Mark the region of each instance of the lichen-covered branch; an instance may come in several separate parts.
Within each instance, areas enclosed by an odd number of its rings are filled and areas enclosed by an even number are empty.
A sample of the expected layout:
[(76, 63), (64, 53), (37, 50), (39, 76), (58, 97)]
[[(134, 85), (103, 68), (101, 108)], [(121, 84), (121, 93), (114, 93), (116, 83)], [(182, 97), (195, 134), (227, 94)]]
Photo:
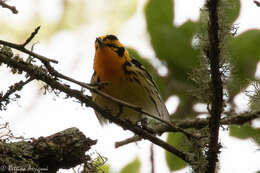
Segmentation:
[(172, 124), (145, 111), (140, 107), (137, 106), (118, 99), (111, 96), (83, 82), (78, 81), (74, 79), (64, 75), (60, 73), (51, 66), (50, 62), (57, 63), (58, 63), (58, 61), (51, 59), (50, 59), (26, 49), (25, 46), (35, 37), (38, 32), (40, 28), (40, 26), (38, 26), (31, 34), (26, 40), (23, 44), (16, 44), (1, 40), (0, 39), (0, 44), (19, 50), (32, 56), (38, 59), (43, 63), (46, 68), (46, 69), (50, 75), (54, 76), (57, 78), (63, 79), (72, 82), (90, 90), (112, 101), (117, 103), (119, 107), (127, 107), (136, 111), (137, 112), (144, 114), (157, 120), (161, 122), (162, 126), (167, 126), (167, 130), (168, 129), (173, 132), (179, 131), (186, 135), (189, 138), (196, 138), (196, 137), (182, 129), (180, 129), (176, 127)]
[(96, 141), (85, 137), (83, 133), (76, 128), (70, 128), (47, 137), (41, 137), (37, 139), (32, 139), (28, 141), (24, 141), (9, 143), (5, 143), (1, 141), (0, 146), (0, 172), (45, 172), (54, 173), (62, 168), (67, 169), (72, 168), (89, 160), (90, 160), (90, 156), (85, 155), (85, 152), (89, 150), (91, 146), (96, 144)]
[(209, 142), (209, 146), (207, 154), (208, 165), (206, 173), (214, 173), (216, 168), (216, 164), (218, 160), (218, 155), (220, 146), (218, 142), (219, 134), (219, 130), (221, 114), (223, 110), (223, 85), (221, 77), (220, 66), (220, 52), (219, 43), (220, 45), (219, 35), (218, 10), (219, 0), (208, 0), (206, 5), (208, 9), (209, 16), (208, 27), (208, 35), (209, 43), (208, 47), (206, 51), (206, 55), (209, 61), (210, 68), (211, 84), (211, 89), (212, 93), (210, 106), (211, 104), (209, 123), (209, 129), (210, 135)]
[[(246, 112), (248, 113), (244, 113), (237, 115), (230, 115), (220, 120), (220, 124), (223, 125), (242, 125), (251, 121), (255, 119), (260, 118), (260, 112)], [(180, 120), (174, 120), (173, 123), (177, 126), (184, 129), (188, 128), (192, 128), (199, 129), (203, 128), (208, 125), (209, 120), (208, 119), (196, 118), (192, 118), (194, 119)]]
[(102, 108), (95, 103), (90, 96), (84, 95), (81, 90), (71, 89), (69, 85), (61, 83), (56, 76), (52, 76), (45, 68), (34, 65), (30, 63), (26, 62), (22, 59), (18, 57), (12, 57), (11, 54), (6, 51), (8, 53), (3, 54), (0, 50), (0, 63), (3, 63), (12, 68), (20, 70), (27, 73), (27, 76), (30, 76), (37, 80), (40, 80), (44, 82), (53, 89), (55, 89), (65, 93), (70, 97), (76, 98), (78, 100), (83, 104), (87, 106), (91, 107), (98, 112), (105, 118), (124, 128), (129, 130), (143, 138), (149, 140), (153, 143), (176, 155), (185, 161), (191, 164), (191, 160), (190, 160), (188, 155), (185, 153), (176, 149), (176, 148), (172, 146), (148, 132), (144, 129), (127, 121), (124, 121), (114, 116), (109, 112), (106, 109)]
[[(90, 106), (97, 111), (101, 113), (104, 117), (117, 124), (125, 128), (126, 129), (130, 130), (141, 137), (147, 139), (156, 144), (173, 153), (189, 163), (190, 161), (188, 155), (176, 149), (158, 138), (147, 132), (143, 129), (139, 127), (126, 122), (114, 117), (108, 112), (102, 108), (101, 108), (93, 102), (89, 96), (85, 95), (79, 90), (71, 89), (67, 84), (63, 84), (54, 76), (50, 75), (46, 69), (40, 66), (40, 67), (24, 61), (20, 58), (16, 56), (12, 57), (13, 56), (10, 52), (6, 51), (0, 51), (0, 63), (3, 63), (10, 67), (27, 73), (26, 76), (30, 76), (37, 80), (41, 80), (47, 84), (53, 89), (57, 89), (67, 94), (68, 96), (76, 98), (80, 101), (88, 106)], [(230, 116), (221, 120), (221, 124), (242, 124), (252, 120), (259, 117), (259, 113), (257, 112), (253, 114), (249, 114), (234, 116)], [(208, 121), (207, 119), (193, 119), (195, 120), (174, 121), (173, 124), (181, 128), (202, 128), (207, 125)]]
[[(115, 123), (125, 128), (126, 129), (130, 130), (141, 137), (147, 139), (160, 146), (173, 153), (181, 158), (190, 162), (186, 154), (178, 150), (156, 137), (148, 133), (143, 129), (139, 127), (126, 122), (114, 117), (108, 112), (102, 108), (97, 105), (93, 102), (89, 96), (85, 95), (79, 90), (71, 89), (68, 84), (63, 84), (58, 80), (57, 76), (53, 76), (49, 73), (47, 69), (46, 69), (41, 66), (40, 67), (24, 61), (20, 58), (16, 56), (12, 57), (13, 56), (10, 52), (6, 51), (0, 51), (0, 63), (3, 63), (10, 67), (27, 73), (26, 76), (30, 76), (37, 80), (41, 80), (42, 81), (49, 85), (52, 89), (56, 89), (65, 93), (70, 97), (76, 98), (87, 106), (91, 107), (102, 114), (106, 118)], [(234, 116), (230, 116), (221, 120), (221, 124), (242, 124), (258, 117), (259, 117), (259, 113), (255, 112), (257, 113), (251, 114), (242, 115)], [(197, 129), (205, 127), (209, 121), (206, 119), (195, 119), (193, 120), (174, 121), (173, 123), (176, 127), (181, 128), (197, 128)], [(172, 129), (165, 129), (165, 131), (172, 131)]]
[[(231, 115), (222, 119), (221, 118), (220, 124), (223, 125), (243, 125), (243, 124), (251, 122), (251, 121), (259, 118), (260, 120), (260, 112), (246, 112), (248, 113), (244, 113), (237, 115)], [(173, 120), (172, 123), (176, 126), (183, 129), (190, 129), (188, 128), (198, 129), (198, 130), (203, 128), (207, 126), (209, 122), (209, 120), (204, 118), (192, 118), (194, 119), (180, 120)], [(143, 139), (138, 136), (134, 136), (124, 140), (116, 142), (115, 145), (116, 148), (126, 145), (130, 143), (136, 142), (142, 140), (140, 139)], [(168, 132), (172, 131), (169, 129), (167, 129), (167, 126), (164, 126), (164, 128), (161, 128), (161, 133)]]
[[(21, 90), (24, 86), (33, 80), (33, 78), (30, 78), (25, 81), (21, 81), (14, 84), (15, 85), (10, 86), (8, 91), (3, 95), (4, 94), (0, 93), (0, 111), (5, 110), (7, 105), (8, 104), (9, 104), (11, 100), (10, 97), (10, 96), (16, 92)], [(17, 98), (21, 97), (17, 94), (15, 94), (15, 97)]]

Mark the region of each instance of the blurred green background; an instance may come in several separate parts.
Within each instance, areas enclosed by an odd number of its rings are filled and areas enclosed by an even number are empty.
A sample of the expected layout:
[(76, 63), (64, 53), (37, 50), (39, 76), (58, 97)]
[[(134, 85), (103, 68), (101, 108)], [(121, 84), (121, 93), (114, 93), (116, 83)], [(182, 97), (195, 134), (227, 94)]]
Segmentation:
[[(140, 6), (139, 0), (112, 0), (108, 1), (102, 0), (98, 1), (90, 0), (77, 0), (73, 1), (65, 0), (55, 1), (58, 5), (59, 9), (54, 9), (50, 7), (52, 12), (39, 10), (38, 0), (29, 2), (32, 7), (30, 12), (19, 11), (18, 16), (24, 13), (28, 14), (25, 21), (20, 23), (10, 21), (3, 18), (0, 21), (0, 35), (9, 40), (14, 40), (22, 43), (29, 34), (36, 26), (41, 25), (41, 30), (36, 39), (45, 42), (51, 42), (56, 33), (65, 32), (79, 32), (84, 35), (84, 28), (91, 28), (86, 32), (90, 32), (92, 25), (92, 30), (102, 28), (101, 32), (117, 34), (129, 32), (130, 38), (132, 29), (138, 30), (139, 24), (136, 24), (136, 28), (128, 28), (127, 22), (136, 16), (141, 10), (144, 32), (144, 39), (152, 50), (154, 57), (145, 57), (146, 50), (141, 51), (137, 48), (139, 43), (130, 43), (135, 46), (128, 47), (130, 54), (141, 62), (151, 73), (159, 87), (162, 95), (165, 101), (172, 96), (177, 96), (179, 102), (176, 109), (173, 113), (172, 119), (188, 119), (196, 117), (207, 117), (205, 108), (207, 103), (208, 93), (208, 79), (206, 74), (199, 74), (203, 71), (202, 67), (201, 52), (204, 45), (203, 38), (206, 38), (206, 11), (202, 9), (200, 17), (197, 21), (188, 20), (179, 26), (173, 24), (175, 16), (174, 0), (153, 0), (143, 1)], [(234, 36), (226, 34), (221, 46), (223, 51), (222, 58), (226, 58), (225, 63), (229, 67), (226, 73), (225, 90), (226, 112), (232, 111), (237, 112), (241, 109), (239, 104), (235, 103), (235, 98), (240, 94), (245, 92), (253, 83), (258, 85), (259, 76), (255, 76), (260, 56), (260, 29), (251, 29), (238, 35), (234, 34)], [(260, 145), (260, 128), (250, 123), (241, 126), (233, 125), (229, 127), (229, 135), (241, 139), (251, 139), (258, 145)], [(227, 32), (239, 16), (240, 10), (240, 0), (233, 0), (228, 2), (230, 6), (226, 6), (220, 10), (221, 15), (223, 20), (220, 23), (222, 27), (227, 29)], [(181, 169), (187, 166), (184, 162), (172, 154), (166, 153), (166, 164), (171, 171)], [(184, 138), (181, 134), (168, 134), (167, 141), (178, 148), (186, 150)], [(139, 158), (135, 158), (134, 160), (123, 168), (119, 173), (129, 173), (140, 172), (141, 164)], [(245, 111), (259, 111), (259, 97), (254, 88), (248, 99), (253, 98), (254, 100), (248, 103), (249, 105)], [(113, 172), (109, 165), (109, 161), (103, 168), (107, 172)], [(194, 108), (199, 104), (203, 106), (203, 112)], [(167, 70), (163, 74), (159, 74), (162, 67)], [(7, 12), (3, 15), (12, 15), (11, 19), (17, 17)], [(45, 14), (54, 12), (54, 18), (49, 14)], [(94, 39), (97, 35), (90, 37)]]

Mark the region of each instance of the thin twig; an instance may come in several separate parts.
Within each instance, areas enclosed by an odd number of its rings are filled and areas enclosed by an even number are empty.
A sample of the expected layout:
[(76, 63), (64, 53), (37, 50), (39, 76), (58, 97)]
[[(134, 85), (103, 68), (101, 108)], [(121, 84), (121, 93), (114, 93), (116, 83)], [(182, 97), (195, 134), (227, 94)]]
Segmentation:
[[(14, 84), (15, 85), (10, 86), (8, 91), (2, 96), (0, 94), (0, 103), (3, 102), (5, 102), (5, 106), (10, 102), (9, 99), (10, 95), (11, 95), (16, 92), (21, 90), (24, 86), (33, 80), (34, 80), (34, 78), (30, 78), (25, 81), (21, 80), (21, 81)], [(1, 105), (4, 105), (2, 104), (0, 104), (0, 110), (2, 110), (2, 109)]]
[(20, 44), (16, 44), (1, 40), (0, 39), (0, 44), (13, 48), (25, 53), (34, 57), (42, 61), (46, 61), (56, 63), (57, 65), (58, 61), (56, 60), (47, 58), (43, 56), (33, 52), (29, 50), (22, 46), (24, 45)]
[(0, 40), (0, 44), (7, 46), (11, 48), (13, 48), (25, 53), (34, 57), (42, 61), (47, 62), (57, 63), (56, 64), (59, 62), (56, 60), (47, 58), (41, 55), (35, 53), (25, 48), (25, 47), (35, 36), (38, 32), (40, 28), (40, 26), (38, 26), (34, 31), (26, 40), (23, 44), (19, 44), (11, 43), (6, 41)]
[(207, 0), (207, 5), (209, 13), (208, 31), (209, 43), (209, 47), (206, 51), (207, 58), (209, 59), (210, 67), (211, 83), (212, 95), (210, 115), (209, 122), (209, 127), (210, 137), (209, 146), (207, 154), (208, 165), (206, 173), (214, 173), (216, 168), (216, 164), (218, 160), (218, 155), (220, 146), (218, 142), (219, 134), (219, 130), (221, 114), (223, 110), (223, 84), (221, 79), (220, 64), (220, 59), (219, 36), (218, 9), (219, 0)]
[[(260, 118), (260, 111), (256, 112), (250, 112), (244, 113), (237, 115), (230, 115), (220, 120), (220, 124), (223, 125), (242, 125), (251, 121), (255, 119)], [(173, 120), (173, 122), (171, 122), (177, 126), (177, 127), (186, 129), (187, 128), (192, 128), (199, 129), (203, 128), (208, 125), (209, 120), (208, 119), (200, 118), (192, 118), (194, 119), (182, 120)], [(167, 131), (167, 129), (164, 130)]]
[(24, 140), (26, 139), (22, 136), (15, 136), (12, 132), (12, 130), (11, 130), (8, 122), (6, 122), (1, 124), (0, 125), (0, 143), (6, 142), (4, 143), (6, 143), (16, 140)]
[(0, 98), (0, 102), (5, 101), (6, 101), (6, 100), (9, 96), (17, 91), (21, 90), (23, 87), (24, 86), (33, 80), (33, 78), (30, 78), (25, 81), (22, 81), (18, 82), (8, 88), (10, 89), (4, 94), (6, 95), (4, 95)]
[(135, 142), (142, 140), (143, 139), (139, 136), (136, 135), (134, 136), (121, 141), (115, 142), (115, 148), (118, 148), (125, 145)]
[(255, 3), (257, 7), (260, 7), (260, 2), (256, 0), (254, 0), (254, 4)]
[(150, 155), (151, 169), (151, 173), (155, 173), (155, 166), (154, 157), (155, 159), (154, 154), (154, 149), (153, 144), (151, 144), (150, 149)]
[(106, 118), (122, 127), (131, 131), (143, 138), (148, 140), (157, 145), (174, 154), (183, 160), (192, 165), (193, 164), (188, 155), (188, 154), (181, 151), (172, 146), (166, 142), (158, 138), (152, 134), (148, 132), (140, 127), (133, 124), (127, 121), (126, 121), (116, 118), (112, 115), (102, 111), (103, 110), (98, 110), (97, 106), (95, 109), (93, 106), (93, 108)]
[(12, 13), (17, 14), (18, 12), (18, 11), (15, 6), (11, 6), (7, 4), (6, 4), (4, 0), (0, 0), (0, 6), (3, 6), (1, 7), (6, 8), (12, 11)]
[(41, 26), (39, 26), (34, 30), (35, 31), (31, 33), (30, 38), (29, 36), (26, 40), (22, 45), (24, 47), (35, 37), (39, 30)]

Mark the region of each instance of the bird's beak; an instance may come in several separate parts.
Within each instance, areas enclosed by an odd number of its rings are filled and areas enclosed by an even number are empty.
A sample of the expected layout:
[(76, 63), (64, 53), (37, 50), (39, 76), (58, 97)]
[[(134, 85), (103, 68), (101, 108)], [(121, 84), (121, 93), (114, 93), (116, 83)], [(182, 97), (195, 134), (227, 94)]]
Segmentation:
[(99, 44), (97, 45), (103, 46), (106, 44), (98, 37), (98, 39), (97, 37), (95, 42)]

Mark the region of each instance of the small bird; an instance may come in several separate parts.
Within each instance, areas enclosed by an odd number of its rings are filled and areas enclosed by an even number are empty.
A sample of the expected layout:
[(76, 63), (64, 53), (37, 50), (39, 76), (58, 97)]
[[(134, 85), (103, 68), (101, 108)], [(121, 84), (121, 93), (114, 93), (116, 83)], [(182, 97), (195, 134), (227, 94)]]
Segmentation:
[[(96, 38), (95, 45), (95, 54), (93, 67), (94, 71), (91, 81), (91, 84), (105, 84), (103, 85), (96, 85), (97, 89), (113, 97), (137, 106), (148, 113), (165, 121), (169, 121), (170, 120), (168, 111), (160, 95), (157, 87), (151, 76), (139, 62), (130, 56), (128, 52), (120, 42), (116, 36), (112, 35), (104, 35)], [(151, 118), (130, 108), (126, 107), (120, 108), (118, 104), (96, 93), (92, 92), (92, 98), (98, 105), (110, 111), (114, 116), (118, 115), (119, 119), (127, 120), (133, 123), (137, 123), (147, 118), (147, 126), (153, 130), (154, 125), (160, 122)], [(97, 117), (102, 125), (108, 121), (96, 112)]]

